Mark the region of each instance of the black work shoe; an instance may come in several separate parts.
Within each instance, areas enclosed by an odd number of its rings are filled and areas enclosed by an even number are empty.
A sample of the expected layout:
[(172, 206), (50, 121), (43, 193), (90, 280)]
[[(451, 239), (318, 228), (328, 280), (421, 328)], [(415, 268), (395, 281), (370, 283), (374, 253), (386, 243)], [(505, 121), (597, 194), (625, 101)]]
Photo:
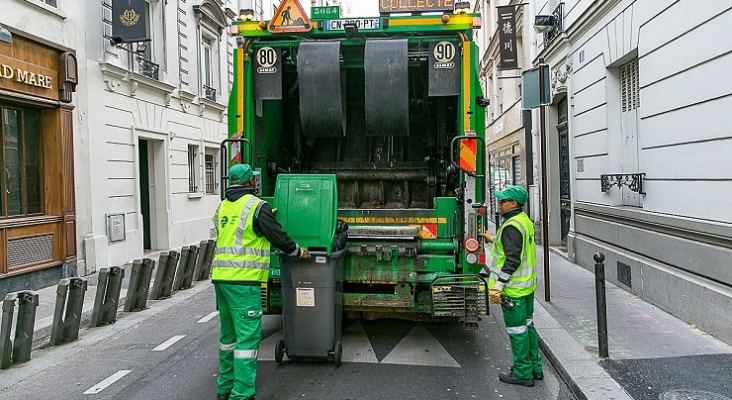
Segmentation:
[[(533, 372), (533, 379), (536, 380), (542, 380), (544, 379), (544, 375), (543, 372)], [(513, 372), (513, 367), (510, 367), (509, 369), (512, 374)]]
[(225, 394), (217, 394), (216, 400), (229, 400), (231, 393), (227, 393)]
[(518, 378), (512, 372), (508, 373), (499, 373), (499, 380), (505, 383), (514, 384), (520, 385), (528, 387), (533, 387), (535, 383), (533, 379), (522, 379)]

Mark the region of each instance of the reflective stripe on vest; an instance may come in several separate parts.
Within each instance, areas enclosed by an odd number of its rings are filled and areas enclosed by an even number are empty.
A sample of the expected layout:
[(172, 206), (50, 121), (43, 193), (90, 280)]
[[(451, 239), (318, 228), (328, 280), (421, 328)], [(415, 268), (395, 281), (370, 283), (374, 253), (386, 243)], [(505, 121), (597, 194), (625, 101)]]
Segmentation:
[[(536, 252), (534, 240), (533, 224), (526, 214), (522, 212), (504, 222), (497, 234), (491, 250), (491, 256), (492, 264), (489, 268), (491, 273), (489, 279), (489, 287), (493, 287), (498, 279), (507, 280), (504, 287), (503, 292), (510, 297), (522, 297), (532, 293), (536, 290), (537, 278), (535, 266), (536, 264)], [(513, 274), (509, 275), (501, 271), (506, 259), (501, 239), (503, 231), (509, 225), (518, 229), (522, 235), (523, 242), (521, 253), (521, 263)]]
[(262, 200), (252, 195), (245, 195), (233, 203), (224, 199), (214, 217), (217, 230), (217, 237), (211, 276), (212, 280), (223, 281), (234, 281), (267, 282), (270, 257), (270, 243), (262, 236), (257, 236), (254, 232), (253, 225), (254, 215)]

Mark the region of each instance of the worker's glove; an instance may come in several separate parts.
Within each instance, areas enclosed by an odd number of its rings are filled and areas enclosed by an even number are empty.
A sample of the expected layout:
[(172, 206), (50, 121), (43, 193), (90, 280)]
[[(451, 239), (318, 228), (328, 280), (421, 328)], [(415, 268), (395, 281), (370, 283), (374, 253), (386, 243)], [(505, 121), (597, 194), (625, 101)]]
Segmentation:
[(311, 256), (307, 249), (300, 247), (300, 251), (297, 258), (305, 260), (310, 260), (311, 258)]
[(272, 214), (275, 215), (277, 211), (277, 208), (272, 208), (271, 211), (272, 209)]
[(480, 237), (481, 236), (489, 243), (493, 243), (495, 239), (494, 235), (487, 231), (485, 232), (480, 233)]
[(489, 289), (489, 298), (491, 303), (496, 304), (500, 304), (501, 302), (501, 296), (504, 285), (504, 283), (502, 282), (496, 282), (496, 283), (493, 287)]

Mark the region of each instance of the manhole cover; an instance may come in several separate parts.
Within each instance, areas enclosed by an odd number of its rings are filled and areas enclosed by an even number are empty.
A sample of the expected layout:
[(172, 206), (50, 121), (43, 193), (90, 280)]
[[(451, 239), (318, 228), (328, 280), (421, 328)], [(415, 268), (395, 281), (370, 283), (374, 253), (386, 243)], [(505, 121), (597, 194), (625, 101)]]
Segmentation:
[(673, 390), (662, 393), (659, 397), (660, 400), (732, 400), (725, 396), (719, 394), (706, 391), (696, 390)]

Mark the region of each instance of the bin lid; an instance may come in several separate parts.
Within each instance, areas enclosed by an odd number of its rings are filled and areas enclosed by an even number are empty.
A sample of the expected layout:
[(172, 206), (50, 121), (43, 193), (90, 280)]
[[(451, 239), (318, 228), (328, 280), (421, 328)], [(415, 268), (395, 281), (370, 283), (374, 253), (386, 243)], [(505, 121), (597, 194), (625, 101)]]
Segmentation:
[(300, 246), (310, 249), (324, 251), (330, 256), (336, 227), (338, 206), (337, 183), (335, 174), (280, 174), (277, 179), (274, 204), (277, 209), (276, 218), (287, 232)]

